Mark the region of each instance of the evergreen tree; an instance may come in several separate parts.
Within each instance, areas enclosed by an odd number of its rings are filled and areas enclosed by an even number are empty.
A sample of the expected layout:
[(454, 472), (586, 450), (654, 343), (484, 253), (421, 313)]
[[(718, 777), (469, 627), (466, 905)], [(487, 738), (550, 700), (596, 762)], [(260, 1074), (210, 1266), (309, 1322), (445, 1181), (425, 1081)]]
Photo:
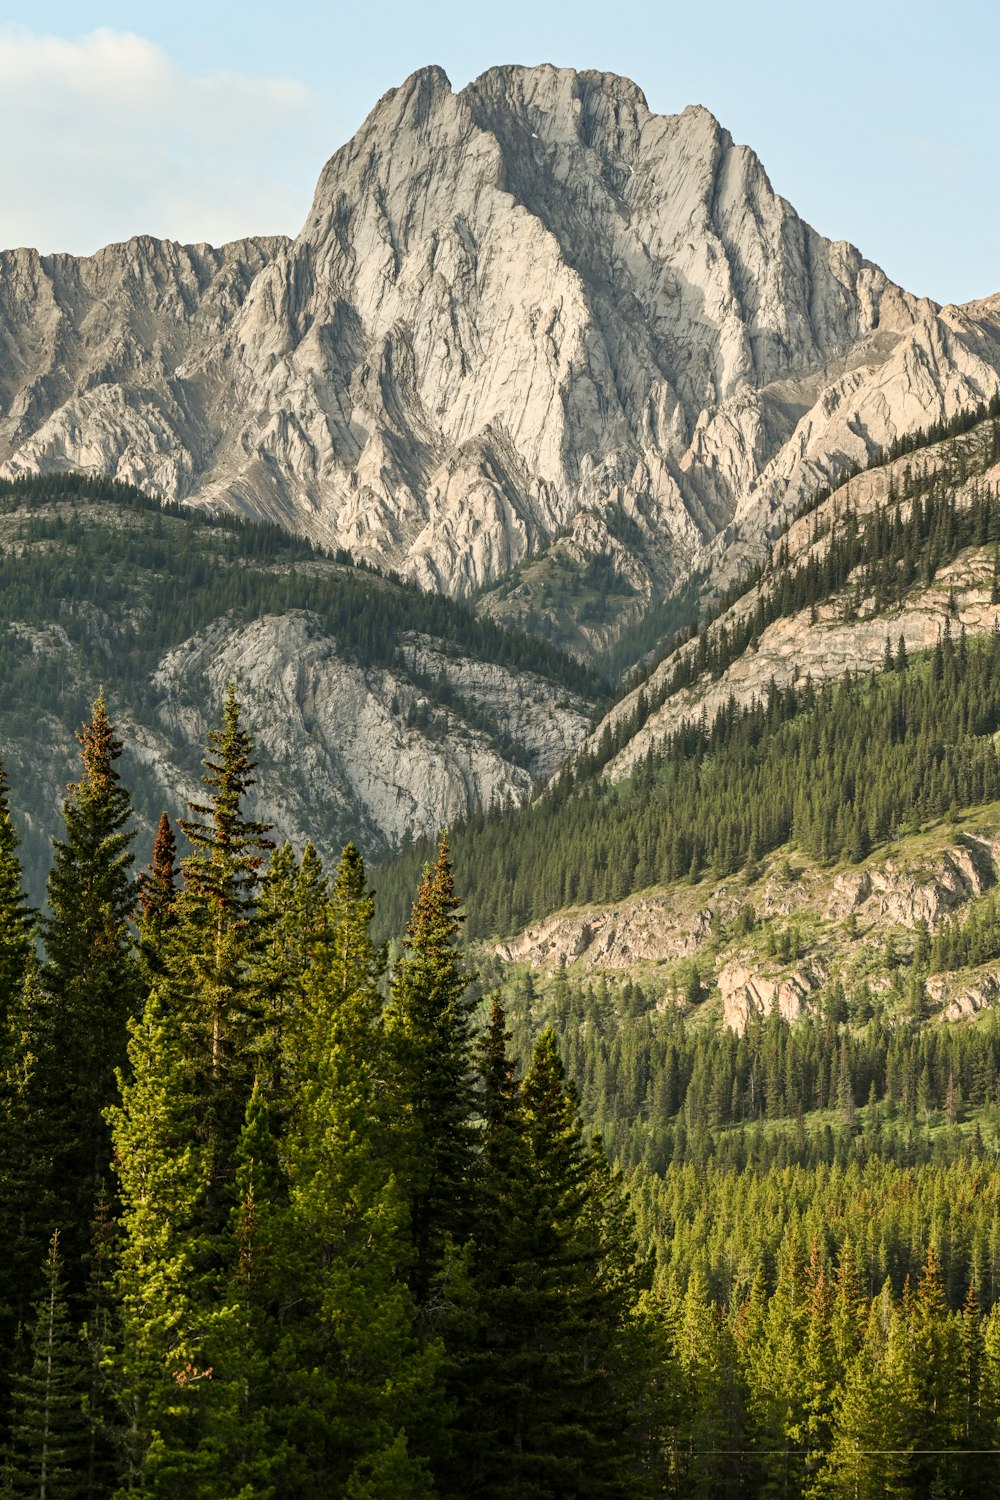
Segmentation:
[(522, 1087), (518, 1089), (506, 1046), (504, 1015), (497, 1003), (481, 1050), (484, 1132), (471, 1269), (472, 1314), (454, 1348), (454, 1389), (460, 1401), (451, 1487), (459, 1494), (496, 1498), (535, 1495), (640, 1496), (653, 1470), (644, 1451), (657, 1422), (644, 1423), (639, 1404), (654, 1388), (651, 1329), (638, 1310), (644, 1276), (637, 1266), (628, 1213), (602, 1152), (584, 1147), (573, 1091), (567, 1089), (552, 1031), (540, 1037)]
[(18, 1328), (26, 1324), (40, 1285), (38, 1280), (40, 1256), (61, 1219), (65, 1206), (65, 1192), (58, 1170), (74, 1123), (68, 1101), (59, 1086), (64, 1070), (55, 1002), (42, 984), (38, 961), (30, 956), (21, 990), (8, 1018), (8, 1031), (0, 1076), (0, 1234), (5, 1249), (0, 1268), (0, 1326), (7, 1370), (14, 1360), (14, 1338)]
[(290, 1300), (280, 1361), (286, 1371), (283, 1428), (299, 1460), (290, 1483), (295, 1493), (310, 1497), (369, 1495), (400, 1500), (431, 1493), (424, 1454), (437, 1444), (442, 1415), (436, 1373), (441, 1351), (435, 1339), (418, 1346), (413, 1333), (414, 1302), (401, 1276), (408, 1259), (406, 1196), (389, 1171), (390, 1150), (382, 1101), (387, 1069), (377, 984), (383, 966), (369, 935), (373, 907), (360, 854), (348, 844), (333, 879), (324, 942), (318, 946), (305, 978), (302, 1006), (295, 1020), (292, 1051), (295, 1091), (284, 1147), (289, 1183), (288, 1239), (294, 1272), (284, 1293)]
[(161, 995), (162, 979), (151, 991), (142, 1015), (131, 1024), (128, 1077), (123, 1080), (121, 1105), (110, 1111), (121, 1212), (115, 1282), (122, 1326), (114, 1359), (113, 1381), (121, 1413), (122, 1470), (127, 1491), (146, 1498), (196, 1494), (202, 1468), (199, 1451), (206, 1420), (206, 1388), (211, 1382), (217, 1348), (226, 1332), (227, 1309), (219, 1302), (220, 1252), (218, 1214), (207, 1209), (213, 1180), (211, 1138), (204, 1127), (205, 1079), (199, 1036), (192, 1045), (183, 1011)]
[(159, 946), (157, 973), (142, 1016), (133, 1023), (121, 1106), (110, 1111), (122, 1205), (118, 1279), (123, 1332), (116, 1370), (125, 1416), (125, 1455), (129, 1486), (143, 1493), (164, 1496), (187, 1490), (201, 1472), (222, 1472), (233, 1456), (223, 1432), (231, 1412), (235, 1329), (240, 1326), (241, 1305), (226, 1292), (232, 1283), (233, 1212), (260, 1043), (263, 1011), (253, 973), (264, 944), (255, 899), (263, 853), (269, 846), (264, 825), (245, 817), (241, 802), (252, 782), (251, 745), (230, 683), (225, 699), (222, 728), (211, 733), (205, 780), (214, 798), (193, 808), (198, 819), (182, 824), (195, 850), (182, 864), (184, 884), (172, 905), (176, 922)]
[(456, 943), (460, 925), (447, 837), (441, 833), (435, 863), (425, 869), (405, 937), (403, 954), (392, 977), (387, 1021), (388, 1039), (393, 1052), (401, 1177), (408, 1195), (413, 1254), (410, 1282), (419, 1303), (426, 1308), (434, 1282), (442, 1273), (450, 1249), (463, 1243), (470, 1229), (470, 1188), (475, 1139), (473, 1054), (471, 1022), (470, 976), (463, 969)]
[(712, 1302), (706, 1280), (696, 1272), (681, 1297), (674, 1296), (673, 1325), (681, 1398), (676, 1428), (675, 1465), (682, 1477), (681, 1493), (694, 1499), (738, 1494), (740, 1474), (749, 1467), (740, 1463), (739, 1452), (746, 1447), (745, 1392), (741, 1383), (733, 1329), (721, 1309)]
[(886, 1496), (914, 1496), (910, 1482), (912, 1467), (909, 1451), (915, 1446), (913, 1372), (906, 1359), (902, 1319), (898, 1311), (891, 1308), (891, 1296), (885, 1293), (872, 1306), (862, 1347), (846, 1371), (844, 1382), (838, 1393), (830, 1451), (817, 1483), (818, 1494), (861, 1500), (880, 1500)]
[(20, 992), (32, 944), (32, 916), (28, 908), (18, 853), (19, 842), (14, 828), (9, 801), (9, 787), (5, 769), (0, 763), (0, 1039), (6, 1034), (9, 1013)]
[(272, 1118), (278, 1125), (291, 1106), (290, 1094), (295, 1085), (294, 1049), (296, 1020), (305, 1005), (305, 982), (317, 957), (328, 942), (329, 904), (328, 882), (315, 849), (308, 843), (299, 864), (289, 843), (275, 850), (261, 884), (258, 907), (263, 944), (255, 963), (251, 984), (259, 995), (260, 1017), (256, 1046), (256, 1073), (267, 1085)]
[(58, 1231), (52, 1237), (44, 1267), (44, 1293), (36, 1305), (30, 1337), (30, 1367), (14, 1384), (11, 1438), (4, 1477), (4, 1494), (35, 1496), (42, 1500), (76, 1500), (86, 1494), (86, 1425), (85, 1410), (86, 1380), (82, 1348), (69, 1316), (60, 1252)]
[(194, 848), (181, 862), (183, 884), (174, 904), (176, 924), (164, 953), (164, 972), (160, 990), (163, 1003), (182, 1010), (190, 1062), (201, 1071), (201, 1123), (212, 1165), (208, 1202), (219, 1230), (228, 1212), (224, 1196), (231, 1184), (237, 1143), (243, 1126), (247, 1103), (259, 1069), (268, 1013), (274, 998), (261, 990), (259, 967), (267, 936), (257, 900), (264, 858), (273, 845), (267, 836), (269, 825), (247, 817), (243, 804), (254, 783), (251, 737), (242, 722), (232, 682), (226, 686), (221, 727), (210, 732), (203, 781), (213, 794), (209, 803), (191, 804), (192, 819), (180, 821), (182, 830)]
[(138, 923), (140, 952), (148, 975), (156, 974), (162, 966), (161, 948), (168, 934), (176, 924), (177, 877), (179, 872), (176, 863), (176, 842), (168, 814), (164, 811), (161, 815), (155, 836), (150, 866), (138, 876)]
[(110, 1162), (110, 1139), (103, 1112), (116, 1096), (116, 1073), (124, 1061), (128, 1021), (138, 1006), (139, 978), (128, 921), (133, 909), (131, 801), (115, 767), (123, 748), (113, 729), (102, 693), (79, 736), (83, 764), (81, 780), (71, 786), (63, 808), (67, 836), (56, 843), (47, 892), (51, 915), (42, 921), (46, 959), (42, 980), (52, 1002), (56, 1049), (63, 1059), (59, 1077), (49, 1080), (58, 1094), (39, 1106), (65, 1118), (66, 1132), (53, 1163), (53, 1191), (59, 1203), (56, 1219), (71, 1292), (81, 1293), (87, 1280), (83, 1268), (94, 1208)]

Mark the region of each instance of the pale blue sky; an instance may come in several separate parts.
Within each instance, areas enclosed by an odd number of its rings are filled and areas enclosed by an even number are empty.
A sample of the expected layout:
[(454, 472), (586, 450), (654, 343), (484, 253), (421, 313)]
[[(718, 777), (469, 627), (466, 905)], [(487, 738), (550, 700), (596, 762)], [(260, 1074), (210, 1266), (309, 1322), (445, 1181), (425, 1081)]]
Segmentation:
[(441, 63), (457, 89), (493, 63), (549, 63), (622, 72), (640, 83), (653, 110), (672, 113), (695, 101), (709, 106), (734, 136), (757, 150), (777, 189), (824, 235), (850, 239), (908, 289), (945, 302), (1000, 292), (1000, 200), (997, 161), (1000, 25), (993, 7), (967, 0), (941, 4), (846, 0), (835, 5), (716, 3), (509, 0), (503, 5), (441, 3), (311, 4), (304, 0), (247, 0), (238, 6), (182, 0), (161, 4), (6, 0), (0, 32), (0, 241), (85, 252), (138, 230), (192, 240), (299, 229), (321, 164), (350, 135), (382, 93), (426, 62)]

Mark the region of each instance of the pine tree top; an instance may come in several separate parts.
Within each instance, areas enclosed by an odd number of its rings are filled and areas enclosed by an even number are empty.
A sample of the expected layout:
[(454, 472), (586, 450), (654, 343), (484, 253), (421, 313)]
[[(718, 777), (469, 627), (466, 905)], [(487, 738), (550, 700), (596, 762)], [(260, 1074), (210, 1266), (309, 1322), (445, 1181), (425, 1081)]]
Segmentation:
[(164, 811), (161, 815), (155, 837), (150, 864), (139, 876), (139, 907), (144, 924), (160, 925), (169, 919), (176, 892), (176, 842), (168, 814)]
[(456, 895), (447, 832), (440, 830), (435, 863), (425, 865), (421, 881), (406, 931), (405, 946), (413, 950), (430, 942), (447, 943), (458, 933), (463, 917), (457, 912), (461, 903)]
[(123, 752), (123, 744), (115, 733), (108, 714), (103, 687), (93, 705), (91, 717), (76, 735), (81, 746), (85, 774), (83, 780), (69, 790), (82, 790), (84, 786), (94, 794), (110, 794), (120, 779), (113, 765)]
[(245, 817), (242, 800), (255, 782), (252, 737), (241, 721), (241, 709), (231, 679), (226, 688), (221, 727), (210, 731), (202, 782), (214, 792), (211, 802), (189, 804), (193, 818), (180, 820), (180, 826), (194, 850), (181, 861), (187, 890), (224, 906), (249, 907), (266, 854), (276, 847), (267, 835), (273, 825)]

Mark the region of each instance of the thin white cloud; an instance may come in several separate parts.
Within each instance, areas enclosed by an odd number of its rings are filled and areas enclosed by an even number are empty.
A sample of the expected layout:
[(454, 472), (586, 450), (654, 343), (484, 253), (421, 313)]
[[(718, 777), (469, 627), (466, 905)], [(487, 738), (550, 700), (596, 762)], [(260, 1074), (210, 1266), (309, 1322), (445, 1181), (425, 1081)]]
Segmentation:
[(45, 252), (64, 250), (87, 254), (106, 242), (145, 232), (184, 241), (220, 242), (248, 234), (295, 233), (306, 213), (311, 185), (322, 157), (310, 91), (292, 79), (253, 78), (230, 73), (194, 77), (152, 43), (137, 34), (99, 29), (77, 41), (9, 29), (0, 31), (0, 227), (0, 248), (31, 244)]

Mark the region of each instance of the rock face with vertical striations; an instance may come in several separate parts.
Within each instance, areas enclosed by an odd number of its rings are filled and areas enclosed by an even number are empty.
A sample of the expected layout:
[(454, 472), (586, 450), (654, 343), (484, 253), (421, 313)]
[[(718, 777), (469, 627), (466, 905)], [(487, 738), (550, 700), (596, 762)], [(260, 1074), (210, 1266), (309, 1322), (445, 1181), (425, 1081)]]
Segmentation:
[[(896, 437), (1000, 391), (1000, 301), (940, 309), (903, 291), (850, 245), (818, 236), (772, 188), (760, 161), (702, 108), (655, 116), (635, 83), (607, 73), (510, 67), (493, 69), (457, 94), (439, 68), (423, 69), (387, 95), (323, 171), (307, 221), (296, 240), (247, 240), (215, 250), (136, 238), (83, 260), (16, 249), (0, 257), (0, 473), (8, 476), (78, 467), (136, 482), (165, 497), (262, 516), (453, 595), (487, 589), (554, 541), (580, 567), (601, 558), (630, 602), (580, 639), (580, 650), (607, 643), (626, 620), (703, 568), (725, 581), (812, 488)], [(495, 612), (525, 616), (530, 589)]]

